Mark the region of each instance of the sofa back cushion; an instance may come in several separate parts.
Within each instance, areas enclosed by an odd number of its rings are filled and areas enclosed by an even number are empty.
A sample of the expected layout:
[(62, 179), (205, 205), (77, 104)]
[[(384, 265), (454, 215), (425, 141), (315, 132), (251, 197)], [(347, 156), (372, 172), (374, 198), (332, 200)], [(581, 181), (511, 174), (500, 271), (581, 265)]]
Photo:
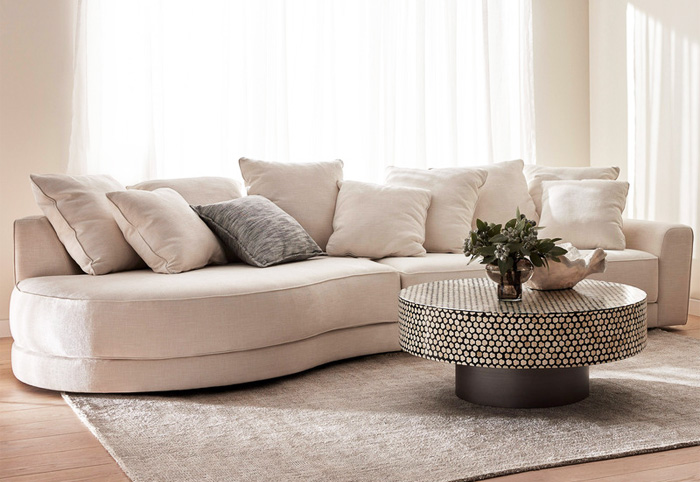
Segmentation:
[(267, 267), (288, 262), (304, 260), (324, 253), (295, 219), (269, 200), (261, 196), (252, 195), (229, 201), (192, 207), (224, 244), (230, 259), (239, 259), (251, 265), (259, 267)]
[(333, 219), (338, 193), (338, 182), (343, 180), (343, 162), (339, 160), (313, 163), (284, 163), (270, 162), (241, 158), (239, 164), (249, 195), (260, 195), (270, 200), (295, 219), (309, 234), (320, 247), (324, 249), (333, 230)]
[(134, 189), (152, 191), (161, 188), (169, 188), (179, 193), (189, 204), (194, 205), (212, 204), (239, 198), (246, 194), (240, 182), (230, 178), (222, 177), (194, 177), (188, 178), (157, 180), (151, 180), (142, 182), (126, 188), (130, 190)]
[(334, 231), (328, 242), (327, 251), (330, 256), (348, 256), (374, 258), (381, 258), (393, 256), (421, 256), (427, 252), (423, 246), (425, 239), (425, 224), (432, 193), (426, 189), (397, 186), (389, 186), (353, 181), (341, 182), (333, 224)]
[(424, 246), (427, 252), (458, 253), (462, 252), (464, 239), (468, 236), (481, 188), (487, 180), (486, 170), (463, 168), (442, 168), (430, 170), (391, 167), (387, 169), (386, 185), (422, 188), (431, 191), (431, 201), (426, 220)]
[(154, 272), (172, 274), (200, 268), (210, 264), (226, 264), (226, 257), (218, 239), (179, 193), (169, 188), (161, 188), (154, 191), (146, 191), (136, 190), (111, 192), (106, 195), (112, 205), (112, 213), (119, 227), (130, 244)]
[(588, 179), (609, 180), (617, 180), (620, 171), (619, 167), (555, 167), (531, 165), (527, 165), (524, 169), (524, 173), (528, 183), (529, 192), (534, 202), (538, 214), (542, 214), (542, 182), (549, 180), (584, 180)]
[(36, 175), (30, 175), (32, 188), (36, 201), (56, 232), (58, 237), (70, 255), (86, 274), (97, 275), (145, 267), (143, 262), (124, 237), (111, 212), (110, 203), (105, 196), (107, 192), (124, 191), (124, 187), (111, 176), (104, 175), (74, 176), (59, 174)]
[(622, 213), (625, 207), (629, 183), (620, 181), (600, 180), (559, 180), (561, 181), (542, 181), (542, 215), (540, 221), (544, 228), (539, 231), (540, 238), (562, 238), (562, 242), (568, 242), (580, 249), (591, 249), (600, 248), (612, 250), (625, 250), (626, 244), (623, 229)]
[(471, 226), (476, 229), (476, 220), (480, 219), (487, 222), (503, 224), (515, 217), (517, 209), (529, 219), (537, 221), (538, 218), (534, 203), (528, 191), (528, 186), (523, 171), (524, 163), (521, 159), (480, 166), (478, 168), (486, 171), (488, 176), (484, 185), (479, 192), (479, 198)]

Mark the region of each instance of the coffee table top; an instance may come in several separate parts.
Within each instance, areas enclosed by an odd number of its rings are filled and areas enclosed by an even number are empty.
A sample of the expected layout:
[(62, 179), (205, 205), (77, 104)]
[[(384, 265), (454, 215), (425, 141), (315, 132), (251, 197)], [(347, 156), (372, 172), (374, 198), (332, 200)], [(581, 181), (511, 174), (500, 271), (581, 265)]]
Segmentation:
[(646, 293), (638, 288), (622, 284), (590, 280), (583, 280), (572, 289), (551, 291), (542, 291), (523, 289), (522, 302), (498, 301), (496, 283), (484, 278), (439, 281), (411, 286), (402, 290), (400, 295), (401, 299), (420, 305), (473, 312), (534, 314), (586, 312), (600, 310), (607, 310), (640, 302), (646, 300)]
[(401, 347), (409, 353), (429, 359), (473, 366), (500, 368), (553, 368), (586, 366), (618, 360), (635, 355), (646, 346), (646, 294), (641, 290), (626, 285), (585, 279), (570, 290), (552, 291), (523, 290), (523, 300), (519, 302), (498, 301), (496, 291), (496, 284), (485, 278), (440, 281), (411, 286), (401, 291), (399, 297), (399, 330)]

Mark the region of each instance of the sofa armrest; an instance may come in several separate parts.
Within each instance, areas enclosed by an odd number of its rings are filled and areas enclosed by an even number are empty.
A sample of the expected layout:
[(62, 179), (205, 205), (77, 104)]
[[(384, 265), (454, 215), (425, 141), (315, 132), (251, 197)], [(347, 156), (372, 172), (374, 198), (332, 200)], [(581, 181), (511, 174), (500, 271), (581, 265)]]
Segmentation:
[(24, 279), (41, 276), (70, 275), (83, 273), (67, 252), (57, 236), (53, 228), (45, 216), (33, 216), (15, 220), (14, 225), (14, 271), (15, 285)]
[(625, 219), (623, 229), (626, 239), (627, 248), (645, 251), (658, 257), (659, 278), (658, 285), (658, 326), (681, 325), (687, 323), (693, 243), (693, 230), (687, 225), (650, 221)]

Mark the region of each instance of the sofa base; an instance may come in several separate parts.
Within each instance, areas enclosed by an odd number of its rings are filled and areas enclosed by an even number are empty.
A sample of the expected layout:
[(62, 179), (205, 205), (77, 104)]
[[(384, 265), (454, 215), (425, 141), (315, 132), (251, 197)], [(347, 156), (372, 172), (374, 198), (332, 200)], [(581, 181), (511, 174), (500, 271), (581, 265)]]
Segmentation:
[(17, 379), (30, 385), (45, 389), (86, 393), (123, 393), (180, 390), (230, 385), (273, 378), (300, 372), (330, 362), (348, 358), (400, 350), (398, 339), (398, 323), (390, 322), (332, 331), (303, 340), (254, 350), (192, 357), (161, 359), (93, 359), (60, 357), (29, 351), (14, 343), (12, 349), (12, 369)]
[[(663, 326), (679, 325), (679, 323), (675, 322), (670, 323), (666, 322), (669, 320), (658, 320), (658, 303), (649, 303), (647, 306), (647, 328), (653, 328)], [(682, 324), (685, 324), (687, 321), (687, 316), (685, 320)]]

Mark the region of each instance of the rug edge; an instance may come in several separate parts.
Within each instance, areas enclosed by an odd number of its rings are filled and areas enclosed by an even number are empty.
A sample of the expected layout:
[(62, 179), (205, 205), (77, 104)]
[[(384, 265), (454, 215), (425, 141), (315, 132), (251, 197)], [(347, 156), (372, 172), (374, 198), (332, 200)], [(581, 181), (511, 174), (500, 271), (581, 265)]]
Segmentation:
[(64, 400), (76, 415), (81, 422), (92, 434), (118, 465), (124, 473), (132, 482), (136, 481), (135, 474), (130, 473), (126, 465), (122, 459), (118, 457), (111, 445), (107, 443), (106, 439), (102, 434), (99, 429), (90, 422), (85, 414), (70, 397), (70, 393), (62, 392), (61, 395)]

